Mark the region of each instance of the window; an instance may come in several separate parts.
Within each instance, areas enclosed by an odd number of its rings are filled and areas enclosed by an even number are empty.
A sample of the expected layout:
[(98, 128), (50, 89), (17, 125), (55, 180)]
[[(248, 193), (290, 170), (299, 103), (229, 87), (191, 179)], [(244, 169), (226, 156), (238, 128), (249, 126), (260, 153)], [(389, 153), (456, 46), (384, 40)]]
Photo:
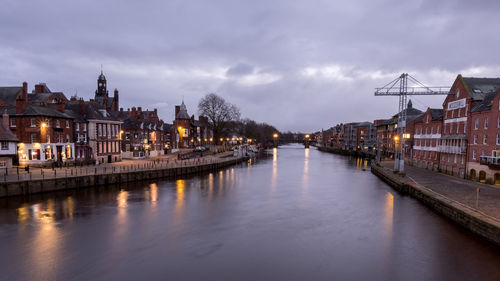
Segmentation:
[(485, 156), (486, 154), (485, 150), (482, 150), (481, 152), (481, 156)]
[(456, 134), (460, 133), (459, 132), (459, 129), (460, 123), (457, 123), (456, 126)]
[[(11, 118), (10, 121), (10, 126), (12, 127), (16, 127), (16, 119), (15, 118)], [(499, 125), (500, 123), (500, 116), (499, 118)]]
[(50, 135), (48, 134), (46, 134), (46, 143), (50, 143)]
[(473, 140), (473, 144), (477, 144), (477, 142), (478, 136), (476, 135), (474, 135)]
[(87, 130), (87, 125), (85, 122), (83, 125), (83, 131), (86, 132)]
[(454, 118), (454, 114), (455, 110), (452, 110), (452, 118)]
[(435, 133), (434, 132), (434, 127), (431, 127), (431, 134)]
[(78, 131), (80, 130), (80, 125), (81, 124), (77, 123), (76, 122), (75, 127), (76, 125), (75, 130)]
[(56, 128), (60, 128), (60, 120), (56, 120)]
[(1, 150), (8, 150), (9, 148), (9, 143), (6, 141), (2, 141), (1, 144)]
[(454, 163), (457, 163), (457, 154), (454, 154)]
[(102, 136), (102, 124), (98, 124), (98, 136)]
[(458, 111), (458, 116), (456, 117), (460, 117), (461, 113), (461, 108), (459, 108)]
[(488, 117), (485, 117), (484, 124), (484, 129), (487, 129), (488, 127)]
[(437, 128), (437, 132), (435, 133), (439, 134), (440, 132), (440, 125), (438, 125)]
[(69, 134), (66, 134), (66, 142), (69, 143), (70, 142), (70, 138)]
[(475, 160), (476, 160), (476, 154), (477, 154), (475, 149), (474, 148), (472, 155), (472, 159)]
[(31, 143), (36, 143), (37, 141), (37, 134), (31, 134)]
[(500, 132), (498, 135), (497, 133), (496, 140), (496, 144), (499, 145), (500, 145)]
[(36, 127), (36, 120), (33, 118), (31, 118), (30, 123), (31, 121), (30, 126), (32, 127)]
[(478, 127), (479, 121), (477, 118), (474, 120), (474, 129), (476, 129), (477, 131)]
[(69, 120), (66, 120), (66, 128), (70, 128)]
[(487, 144), (487, 136), (488, 135), (484, 134), (483, 139), (483, 144)]
[(137, 139), (138, 137), (138, 133), (134, 133), (134, 138)]

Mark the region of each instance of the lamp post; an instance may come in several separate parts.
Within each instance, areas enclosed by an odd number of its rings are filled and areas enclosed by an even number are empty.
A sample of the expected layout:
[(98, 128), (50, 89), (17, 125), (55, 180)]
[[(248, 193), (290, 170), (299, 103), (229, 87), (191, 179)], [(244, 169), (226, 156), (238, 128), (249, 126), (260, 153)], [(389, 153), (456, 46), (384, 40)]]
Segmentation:
[(277, 147), (278, 145), (278, 139), (279, 135), (276, 133), (273, 134), (274, 143), (274, 147)]
[(398, 142), (399, 138), (397, 134), (395, 137), (394, 135), (394, 170), (397, 171), (399, 170), (399, 161), (398, 146)]

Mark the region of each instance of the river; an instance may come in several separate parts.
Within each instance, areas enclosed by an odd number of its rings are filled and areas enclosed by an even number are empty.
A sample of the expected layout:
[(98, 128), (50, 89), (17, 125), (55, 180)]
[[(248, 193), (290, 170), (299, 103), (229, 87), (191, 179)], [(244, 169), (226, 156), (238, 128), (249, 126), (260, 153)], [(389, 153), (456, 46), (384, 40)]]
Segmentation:
[(500, 280), (500, 249), (480, 239), (436, 214), (412, 198), (400, 195), (369, 172), (366, 161), (320, 152), (313, 148), (305, 149), (299, 145), (287, 145), (271, 151), (270, 156), (212, 173), (187, 178), (41, 194), (30, 198), (0, 199), (0, 280), (262, 280)]

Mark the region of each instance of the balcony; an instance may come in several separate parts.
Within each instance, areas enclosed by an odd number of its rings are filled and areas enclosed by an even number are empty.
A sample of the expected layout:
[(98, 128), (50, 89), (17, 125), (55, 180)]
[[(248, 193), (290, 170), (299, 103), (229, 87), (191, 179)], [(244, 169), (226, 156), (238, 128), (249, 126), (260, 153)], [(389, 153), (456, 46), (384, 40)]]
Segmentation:
[(439, 151), (443, 153), (461, 154), (465, 154), (466, 152), (466, 148), (464, 145), (463, 147), (453, 146), (441, 145)]
[(500, 167), (500, 157), (486, 156), (480, 156), (479, 159), (480, 165), (486, 165), (491, 166)]

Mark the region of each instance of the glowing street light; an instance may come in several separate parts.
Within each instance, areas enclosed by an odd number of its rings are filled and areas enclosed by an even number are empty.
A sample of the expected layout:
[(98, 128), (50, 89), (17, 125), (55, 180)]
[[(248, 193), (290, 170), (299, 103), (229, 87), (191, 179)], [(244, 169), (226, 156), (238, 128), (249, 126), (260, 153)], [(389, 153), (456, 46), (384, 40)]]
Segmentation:
[(273, 133), (273, 138), (276, 139), (278, 138), (278, 134), (276, 132), (274, 135)]

